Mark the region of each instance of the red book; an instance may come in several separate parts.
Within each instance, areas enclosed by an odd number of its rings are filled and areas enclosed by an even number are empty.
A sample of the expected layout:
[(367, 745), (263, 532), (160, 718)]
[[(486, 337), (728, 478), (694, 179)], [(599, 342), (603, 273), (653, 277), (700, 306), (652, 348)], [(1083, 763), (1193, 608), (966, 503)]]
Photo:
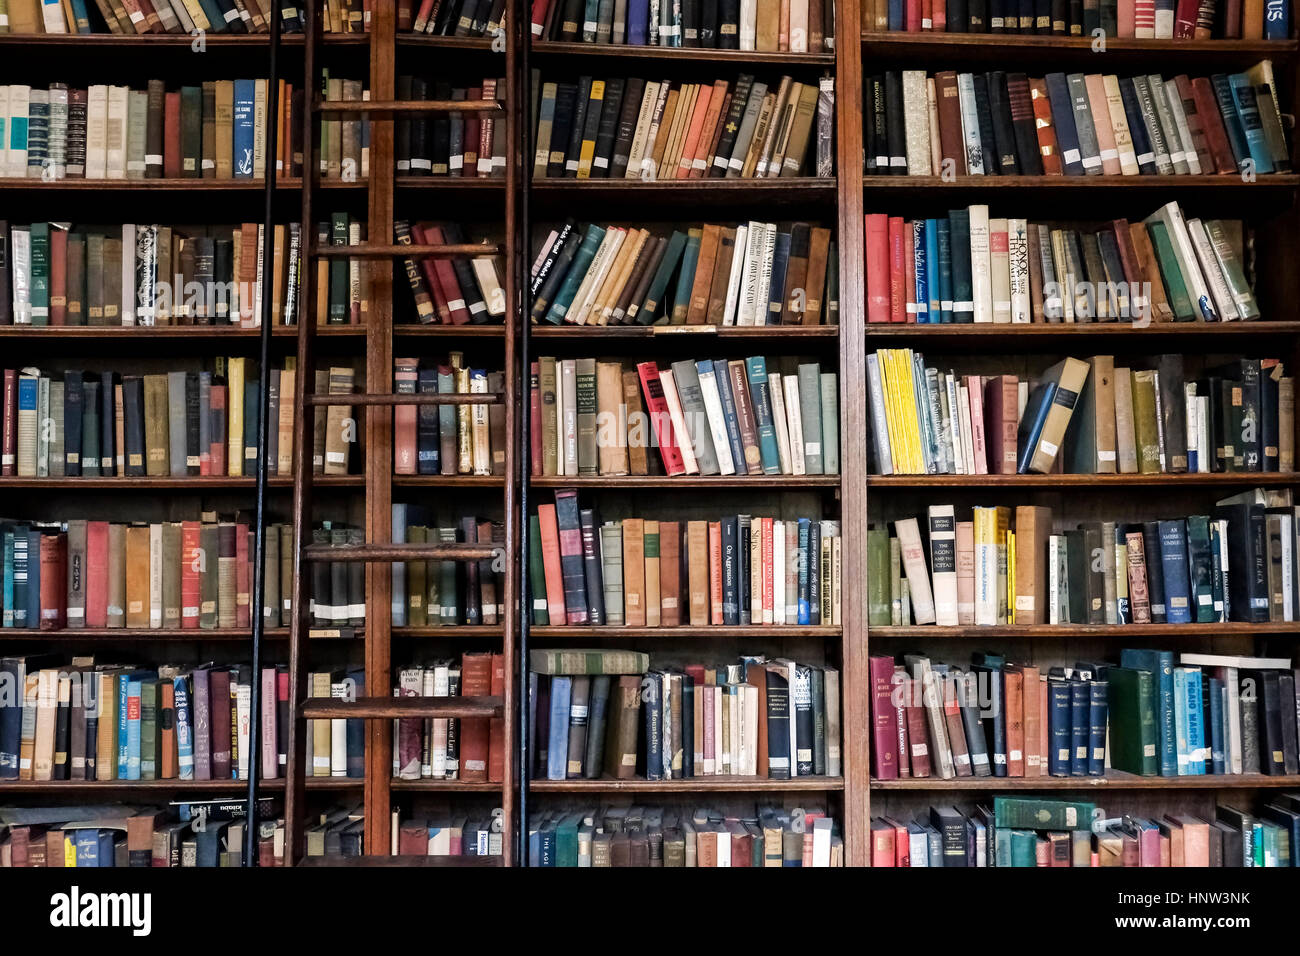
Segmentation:
[(251, 626), (250, 609), (251, 596), (250, 591), (251, 570), (250, 563), (249, 529), (247, 524), (241, 523), (236, 525), (235, 532), (236, 562), (236, 627), (247, 628)]
[(164, 101), (164, 178), (182, 178), (181, 118), (181, 94), (177, 92), (167, 92)]
[[(460, 287), (451, 260), (445, 257), (432, 258), (433, 267), (438, 279), (438, 284), (445, 297), (451, 323), (455, 325), (465, 325), (471, 320), (463, 292)], [(443, 245), (446, 241), (441, 228), (435, 225), (422, 226), (417, 224), (411, 228), (420, 235), (419, 242), (430, 245)]]
[(540, 374), (540, 362), (531, 362), (530, 369), (530, 466), (532, 476), (541, 476), (543, 472), (542, 411), (541, 405)]
[(108, 551), (109, 523), (105, 521), (88, 521), (87, 526), (86, 551), (85, 626), (89, 628), (103, 628), (107, 626), (107, 601), (109, 556)]
[(897, 729), (898, 708), (893, 698), (894, 661), (892, 656), (871, 656), (869, 664), (871, 687), (872, 750), (872, 773), (875, 779), (897, 779), (899, 775), (899, 759)]
[(723, 625), (721, 558), (721, 522), (709, 522), (708, 529), (709, 588), (710, 602), (710, 624)]
[(1059, 146), (1052, 120), (1051, 107), (1046, 88), (1045, 80), (1041, 78), (1030, 79), (1030, 93), (1036, 128), (1037, 138), (1045, 176), (1063, 176), (1063, 169)]
[(875, 818), (871, 824), (871, 867), (894, 867), (896, 863), (895, 848), (895, 840), (896, 832), (892, 823), (880, 818)]
[(199, 617), (201, 598), (201, 564), (200, 523), (196, 521), (183, 521), (182, 527), (181, 572), (181, 602), (182, 606), (181, 625), (183, 629), (197, 629), (199, 625)]
[(906, 825), (891, 817), (883, 817), (881, 822), (894, 827), (895, 866), (902, 868), (910, 867), (910, 842)]
[(17, 427), (16, 421), (17, 401), (17, 381), (18, 375), (16, 369), (5, 369), (3, 383), (3, 416), (0, 428), (0, 476), (14, 476), (16, 469), (16, 449)]
[(532, 0), (530, 22), (531, 34), (535, 37), (541, 37), (546, 22), (550, 4), (550, 0)]
[[(464, 151), (460, 159), (462, 165), (459, 172), (462, 177), (478, 177), (478, 149), (480, 142), (481, 119), (479, 113), (467, 111), (464, 115), (463, 146)], [(466, 90), (466, 101), (476, 101), (483, 99), (483, 88), (473, 87)], [(457, 157), (453, 156), (451, 160), (454, 174)]]
[(1199, 4), (1199, 0), (1177, 0), (1173, 33), (1174, 39), (1189, 39), (1194, 37)]
[[(226, 475), (226, 443), (224, 438), (219, 438), (215, 428), (213, 434), (214, 440), (210, 443), (209, 452), (209, 465), (206, 474), (213, 475)], [(226, 415), (227, 386), (214, 384), (210, 388), (209, 404), (213, 420), (220, 418), (224, 423)]]
[(1007, 776), (1012, 777), (1025, 777), (1024, 753), (1025, 745), (1024, 702), (1024, 675), (1019, 669), (1008, 668), (1003, 671), (1004, 683), (1005, 729), (1007, 753)]
[(906, 0), (905, 15), (905, 24), (907, 32), (920, 32), (922, 28), (922, 0)]
[(1125, 219), (1120, 219), (1112, 222), (1112, 230), (1116, 240), (1125, 280), (1132, 287), (1141, 282), (1143, 277), (1137, 258), (1135, 247), (1133, 246), (1129, 222)]
[(399, 838), (398, 853), (402, 856), (428, 856), (428, 828), (427, 823), (421, 820), (403, 822), (399, 830)]
[(889, 322), (900, 323), (908, 321), (906, 306), (908, 295), (905, 287), (906, 277), (904, 223), (902, 217), (890, 217), (888, 221), (889, 263)]
[(1207, 145), (1219, 174), (1236, 173), (1236, 166), (1210, 79), (1198, 76), (1191, 81), (1196, 110)]
[(936, 32), (946, 32), (946, 3), (942, 0), (937, 0), (933, 3), (933, 7), (931, 15), (932, 19), (932, 30)]
[(984, 387), (985, 442), (988, 446), (987, 473), (1012, 475), (1017, 473), (1017, 430), (1019, 410), (1018, 395), (1018, 378), (1013, 375), (989, 376)]
[(53, 326), (61, 326), (66, 324), (67, 289), (66, 272), (67, 229), (54, 227), (50, 231), (49, 316), (49, 324)]
[(39, 560), (40, 564), (40, 618), (39, 629), (44, 630), (62, 630), (66, 625), (65, 601), (66, 597), (66, 536), (62, 534), (46, 534), (40, 536)]
[(866, 244), (866, 274), (868, 323), (886, 323), (890, 321), (891, 287), (889, 217), (883, 214), (870, 214), (865, 216)]
[(976, 474), (988, 474), (986, 440), (982, 380), (981, 376), (969, 374), (966, 378), (969, 401), (969, 410), (972, 434), (972, 449)]
[(668, 408), (659, 374), (657, 362), (638, 363), (637, 369), (658, 449), (667, 475), (672, 476), (685, 473), (686, 469), (679, 449), (676, 444)]
[[(921, 24), (920, 28), (922, 31), (929, 32), (933, 30), (933, 0), (921, 0)], [(941, 4), (945, 0), (939, 0)]]
[[(417, 474), (417, 427), (418, 409), (416, 405), (397, 405), (394, 409), (394, 429), (393, 438), (394, 460), (394, 472), (398, 474)], [(415, 394), (418, 386), (418, 358), (396, 358), (394, 362), (394, 391), (399, 394)]]
[(559, 533), (554, 504), (540, 504), (538, 510), (546, 590), (548, 619), (557, 623), (566, 619), (563, 581), (561, 567)]
[(210, 729), (211, 780), (231, 779), (231, 698), (230, 693), (231, 675), (229, 669), (213, 668), (210, 673)]
[[(429, 288), (439, 320), (443, 324), (452, 324), (451, 312), (448, 304), (449, 294), (454, 295), (454, 291), (445, 290), (440, 279), (440, 273), (435, 267), (435, 260), (428, 257), (420, 257), (418, 263)], [(428, 245), (433, 243), (426, 228), (418, 223), (413, 223), (410, 228), (412, 239), (416, 245)]]
[[(460, 779), (467, 782), (487, 782), (490, 751), (490, 737), (489, 720), (485, 718), (462, 718), (460, 722)], [(466, 652), (462, 657), (461, 691), (464, 697), (483, 697), (492, 695), (493, 654), (489, 652), (475, 653)]]
[[(498, 783), (504, 780), (505, 749), (505, 717), (489, 719), (488, 778), (490, 782)], [(492, 696), (503, 697), (505, 689), (505, 660), (503, 654), (496, 653), (492, 655), (492, 668), (490, 689)]]

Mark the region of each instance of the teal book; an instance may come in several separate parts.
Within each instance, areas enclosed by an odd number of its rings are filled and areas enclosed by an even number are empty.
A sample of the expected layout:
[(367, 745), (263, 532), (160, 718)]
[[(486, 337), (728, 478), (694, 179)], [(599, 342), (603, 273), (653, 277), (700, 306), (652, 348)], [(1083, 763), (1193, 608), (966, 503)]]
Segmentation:
[[(118, 678), (118, 732), (117, 736), (118, 746), (116, 779), (121, 780), (129, 779), (129, 739), (128, 696), (131, 680), (131, 672), (122, 672)], [(139, 689), (137, 681), (136, 689), (137, 709), (137, 736), (138, 734), (138, 703)], [(138, 735), (137, 737), (137, 756), (138, 754)]]
[(1174, 313), (1176, 321), (1191, 321), (1196, 319), (1197, 315), (1177, 262), (1165, 225), (1159, 221), (1145, 223), (1154, 249), (1167, 300)]
[(974, 322), (969, 223), (969, 211), (964, 209), (955, 209), (950, 211), (948, 216), (951, 254), (951, 272), (952, 322), (960, 324)]
[(49, 322), (50, 259), (50, 228), (48, 222), (32, 222), (30, 229), (31, 259), (30, 280), (31, 324), (35, 326), (47, 326)]
[(1168, 651), (1137, 649), (1122, 649), (1121, 654), (1121, 667), (1146, 670), (1152, 673), (1155, 686), (1158, 753), (1160, 760), (1161, 776), (1177, 776), (1174, 701), (1173, 654)]
[(547, 626), (550, 622), (540, 532), (539, 517), (535, 514), (529, 518), (529, 577), (531, 588), (532, 623), (536, 626)]
[(1195, 667), (1181, 668), (1185, 673), (1185, 684), (1187, 716), (1188, 773), (1192, 775), (1205, 775), (1207, 771), (1206, 762), (1206, 745), (1204, 699), (1200, 667)]
[(1195, 773), (1191, 766), (1191, 743), (1189, 729), (1190, 714), (1189, 709), (1191, 691), (1189, 687), (1187, 668), (1178, 667), (1173, 670), (1174, 688), (1174, 718), (1177, 776), (1190, 775)]
[(702, 239), (702, 228), (689, 229), (682, 258), (682, 263), (674, 291), (670, 319), (671, 325), (685, 325), (690, 302), (690, 296), (697, 268), (700, 246)]
[(1229, 76), (1233, 102), (1243, 130), (1247, 147), (1257, 174), (1268, 174), (1274, 172), (1274, 168), (1271, 155), (1265, 135), (1254, 85), (1244, 72)]
[(938, 323), (942, 321), (942, 309), (939, 291), (939, 219), (927, 219), (925, 228), (928, 306), (929, 322)]
[(1036, 831), (1030, 830), (1010, 830), (1009, 865), (1013, 867), (1037, 867), (1036, 852), (1038, 836)]
[(655, 324), (659, 318), (670, 279), (683, 255), (687, 240), (686, 234), (680, 231), (674, 231), (668, 242), (665, 252), (644, 299), (640, 304), (637, 314), (637, 323), (644, 325)]
[(803, 452), (806, 475), (824, 475), (824, 460), (822, 436), (821, 410), (822, 406), (820, 365), (814, 362), (797, 366), (800, 415), (804, 440)]
[(1208, 517), (1204, 515), (1191, 515), (1186, 518), (1188, 562), (1192, 616), (1197, 623), (1213, 623), (1216, 619), (1213, 588), (1213, 556), (1211, 550), (1210, 530)]
[(759, 443), (762, 465), (764, 474), (781, 474), (778, 448), (768, 383), (765, 358), (760, 356), (746, 358), (746, 367)]
[(606, 230), (595, 224), (588, 226), (571, 266), (556, 294), (555, 298), (544, 319), (551, 324), (561, 325), (575, 295), (593, 260), (597, 250), (604, 238)]
[[(328, 324), (348, 324), (350, 317), (350, 300), (349, 261), (342, 257), (331, 259), (329, 263)], [(335, 213), (331, 216), (330, 227), (330, 240), (332, 245), (345, 246), (349, 244), (349, 216), (345, 213)]]

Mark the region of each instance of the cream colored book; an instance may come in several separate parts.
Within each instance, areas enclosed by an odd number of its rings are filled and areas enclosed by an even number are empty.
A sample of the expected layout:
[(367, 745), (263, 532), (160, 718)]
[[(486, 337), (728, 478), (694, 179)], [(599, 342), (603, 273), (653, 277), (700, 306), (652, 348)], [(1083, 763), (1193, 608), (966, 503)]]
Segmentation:
[(680, 436), (679, 447), (687, 475), (696, 475), (700, 473), (699, 465), (688, 437), (690, 433), (687, 429), (679, 396), (671, 369), (662, 369), (659, 374), (673, 429), (676, 435)]

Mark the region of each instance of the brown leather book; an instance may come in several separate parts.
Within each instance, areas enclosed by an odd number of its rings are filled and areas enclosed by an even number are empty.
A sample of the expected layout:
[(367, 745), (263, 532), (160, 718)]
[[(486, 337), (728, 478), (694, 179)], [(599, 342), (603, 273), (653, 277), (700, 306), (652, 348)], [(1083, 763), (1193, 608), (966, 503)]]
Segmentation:
[(802, 321), (804, 325), (822, 325), (825, 300), (826, 277), (831, 239), (831, 229), (823, 227), (811, 227), (809, 241), (808, 265), (804, 284), (806, 300)]
[(659, 522), (659, 546), (660, 624), (665, 627), (673, 627), (681, 624), (681, 529), (678, 522)]
[(956, 72), (952, 71), (937, 72), (934, 77), (938, 112), (941, 160), (945, 163), (951, 160), (953, 172), (957, 175), (966, 175), (968, 171), (962, 129), (960, 103)]
[[(489, 741), (489, 722), (487, 718), (461, 718), (460, 723), (460, 779), (467, 782), (486, 782)], [(466, 697), (490, 696), (491, 691), (492, 669), (492, 652), (467, 652), (462, 655), (461, 694)]]
[(779, 48), (780, 3), (773, 0), (757, 3), (755, 26), (756, 33), (754, 49), (759, 52), (777, 52)]
[(611, 688), (607, 714), (607, 735), (605, 749), (605, 772), (610, 777), (618, 779), (630, 779), (635, 776), (637, 757), (637, 740), (640, 727), (641, 679), (639, 675), (625, 675), (619, 677)]
[(1004, 669), (1004, 704), (1006, 712), (1005, 729), (1006, 735), (1007, 773), (1009, 777), (1025, 777), (1024, 754), (1025, 738), (1024, 711), (1024, 673), (1017, 668), (1009, 667)]
[(1015, 625), (1043, 624), (1048, 622), (1048, 578), (1047, 569), (1048, 539), (1051, 533), (1052, 521), (1050, 507), (1020, 505), (1015, 508)]
[(167, 92), (164, 96), (163, 121), (163, 178), (181, 178), (182, 151), (181, 140), (181, 94), (177, 92)]
[(705, 320), (708, 325), (721, 326), (724, 316), (728, 289), (732, 278), (731, 274), (735, 248), (736, 229), (723, 227), (719, 232), (717, 252), (715, 258), (715, 264), (708, 291), (708, 301)]
[(694, 162), (689, 178), (704, 178), (713, 164), (721, 138), (726, 128), (727, 120), (735, 94), (729, 90), (722, 98), (718, 113), (713, 119), (713, 127), (707, 143), (702, 142), (699, 151), (699, 156), (703, 161), (703, 165), (700, 161)]
[(215, 85), (215, 112), (214, 119), (216, 179), (224, 180), (233, 178), (233, 80), (216, 80)]
[(586, 744), (591, 683), (591, 677), (584, 675), (576, 675), (571, 678), (571, 696), (566, 769), (566, 778), (571, 779), (580, 779), (584, 777), (584, 759), (586, 752)]
[(1150, 294), (1150, 320), (1154, 322), (1163, 322), (1174, 321), (1173, 312), (1166, 297), (1158, 262), (1145, 224), (1141, 222), (1134, 222), (1129, 225), (1129, 234), (1142, 281), (1146, 283)]
[(719, 248), (719, 240), (722, 227), (716, 224), (703, 224), (702, 234), (696, 268), (692, 284), (686, 318), (686, 325), (702, 325), (706, 323), (712, 281)]
[(168, 380), (166, 374), (143, 376), (145, 439), (146, 457), (145, 464), (147, 476), (165, 476), (170, 475), (168, 421)]
[(628, 420), (627, 452), (628, 464), (628, 473), (634, 476), (644, 476), (649, 474), (650, 458), (649, 452), (650, 432), (650, 425), (646, 418), (641, 393), (640, 379), (635, 368), (627, 368), (621, 372), (622, 401), (626, 408)]
[[(803, 313), (807, 309), (808, 295), (807, 283), (811, 236), (808, 223), (796, 222), (791, 225), (789, 251), (783, 287), (784, 291), (781, 315), (781, 324), (804, 324), (805, 320)], [(774, 285), (779, 277), (773, 276)]]
[[(160, 737), (159, 762), (159, 779), (175, 779), (178, 774), (178, 758), (175, 717), (175, 694), (174, 685), (171, 679), (159, 681), (160, 701), (160, 717), (158, 725)], [(148, 847), (152, 848), (152, 826), (150, 826)], [(128, 828), (128, 841), (130, 841), (130, 832)]]
[[(147, 524), (131, 524), (125, 528), (125, 626), (129, 628), (149, 628), (150, 529)], [(110, 586), (110, 605), (112, 598), (112, 591)]]
[(1024, 776), (1035, 777), (1042, 775), (1042, 766), (1045, 762), (1045, 755), (1040, 751), (1041, 723), (1043, 719), (1039, 697), (1040, 671), (1037, 666), (1025, 664), (1010, 665), (1020, 672), (1022, 680), (1023, 719), (1024, 747), (1023, 745)]
[(1150, 601), (1147, 580), (1143, 533), (1140, 526), (1133, 526), (1137, 529), (1124, 532), (1127, 549), (1127, 571), (1129, 579), (1129, 594), (1132, 622), (1136, 624), (1151, 624)]
[(687, 585), (689, 597), (689, 613), (688, 622), (690, 626), (704, 626), (709, 624), (709, 596), (710, 592), (709, 563), (708, 521), (692, 520), (687, 523), (686, 543), (687, 553)]
[(597, 421), (596, 427), (599, 468), (599, 475), (627, 475), (629, 466), (627, 436), (620, 414), (623, 368), (621, 362), (596, 362)]
[(646, 565), (645, 544), (646, 522), (639, 518), (625, 518), (622, 523), (625, 620), (627, 626), (647, 626), (646, 588)]
[(1030, 91), (1041, 158), (1045, 175), (1058, 176), (1063, 174), (1063, 169), (1059, 146), (1052, 119), (1051, 107), (1044, 78), (1030, 78)]
[(749, 474), (760, 474), (762, 470), (761, 454), (758, 442), (755, 420), (745, 364), (740, 360), (729, 360), (728, 365), (729, 382), (736, 408), (737, 420), (744, 450), (746, 466)]
[(1019, 412), (1018, 389), (1018, 377), (1013, 375), (994, 375), (986, 380), (984, 387), (985, 438), (989, 473), (1013, 475), (1017, 473), (1017, 431)]
[(1224, 126), (1211, 81), (1208, 77), (1197, 77), (1191, 80), (1192, 92), (1200, 125), (1216, 169), (1219, 174), (1232, 174), (1238, 172)]
[(909, 695), (906, 699), (910, 702), (905, 706), (908, 738), (912, 742), (910, 750), (911, 776), (919, 778), (927, 778), (931, 776), (931, 761), (928, 748), (918, 751), (917, 745), (929, 739), (928, 723), (925, 709), (922, 705), (922, 693), (918, 681), (912, 678), (905, 678), (905, 684)]

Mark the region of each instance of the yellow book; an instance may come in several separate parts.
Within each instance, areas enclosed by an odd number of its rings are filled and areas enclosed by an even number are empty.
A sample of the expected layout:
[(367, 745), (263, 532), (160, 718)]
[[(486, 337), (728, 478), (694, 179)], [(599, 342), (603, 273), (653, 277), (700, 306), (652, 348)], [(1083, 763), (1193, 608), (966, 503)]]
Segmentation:
[(998, 597), (997, 624), (1008, 624), (1008, 607), (1006, 603), (1008, 593), (1009, 561), (1008, 540), (1010, 536), (1010, 509), (1006, 506), (997, 506), (993, 509), (995, 517), (994, 539), (998, 545), (997, 562), (997, 593)]
[(998, 574), (996, 524), (996, 508), (976, 505), (973, 510), (975, 565), (975, 624), (983, 627), (998, 624), (998, 599), (995, 589), (997, 585)]
[(895, 473), (901, 474), (906, 471), (906, 464), (903, 458), (902, 446), (899, 438), (894, 407), (892, 378), (887, 348), (875, 352), (880, 377), (886, 428)]
[(923, 454), (921, 448), (921, 427), (916, 398), (915, 365), (912, 350), (904, 349), (900, 357), (906, 384), (906, 391), (903, 397), (908, 433), (908, 440), (915, 473), (924, 474), (926, 470)]
[(243, 475), (244, 455), (243, 435), (244, 430), (245, 357), (230, 357), (227, 362), (227, 397), (228, 413), (227, 436), (227, 476), (239, 476)]
[[(584, 130), (580, 149), (577, 179), (586, 179), (590, 177), (595, 151), (595, 137), (586, 138), (586, 130)], [(593, 80), (587, 106), (587, 129), (596, 129), (589, 118), (594, 115), (599, 117), (602, 107), (605, 89), (605, 80)]]
[(1009, 530), (1006, 536), (1007, 570), (1007, 624), (1015, 624), (1016, 595), (1015, 591), (1016, 573), (1015, 531)]

